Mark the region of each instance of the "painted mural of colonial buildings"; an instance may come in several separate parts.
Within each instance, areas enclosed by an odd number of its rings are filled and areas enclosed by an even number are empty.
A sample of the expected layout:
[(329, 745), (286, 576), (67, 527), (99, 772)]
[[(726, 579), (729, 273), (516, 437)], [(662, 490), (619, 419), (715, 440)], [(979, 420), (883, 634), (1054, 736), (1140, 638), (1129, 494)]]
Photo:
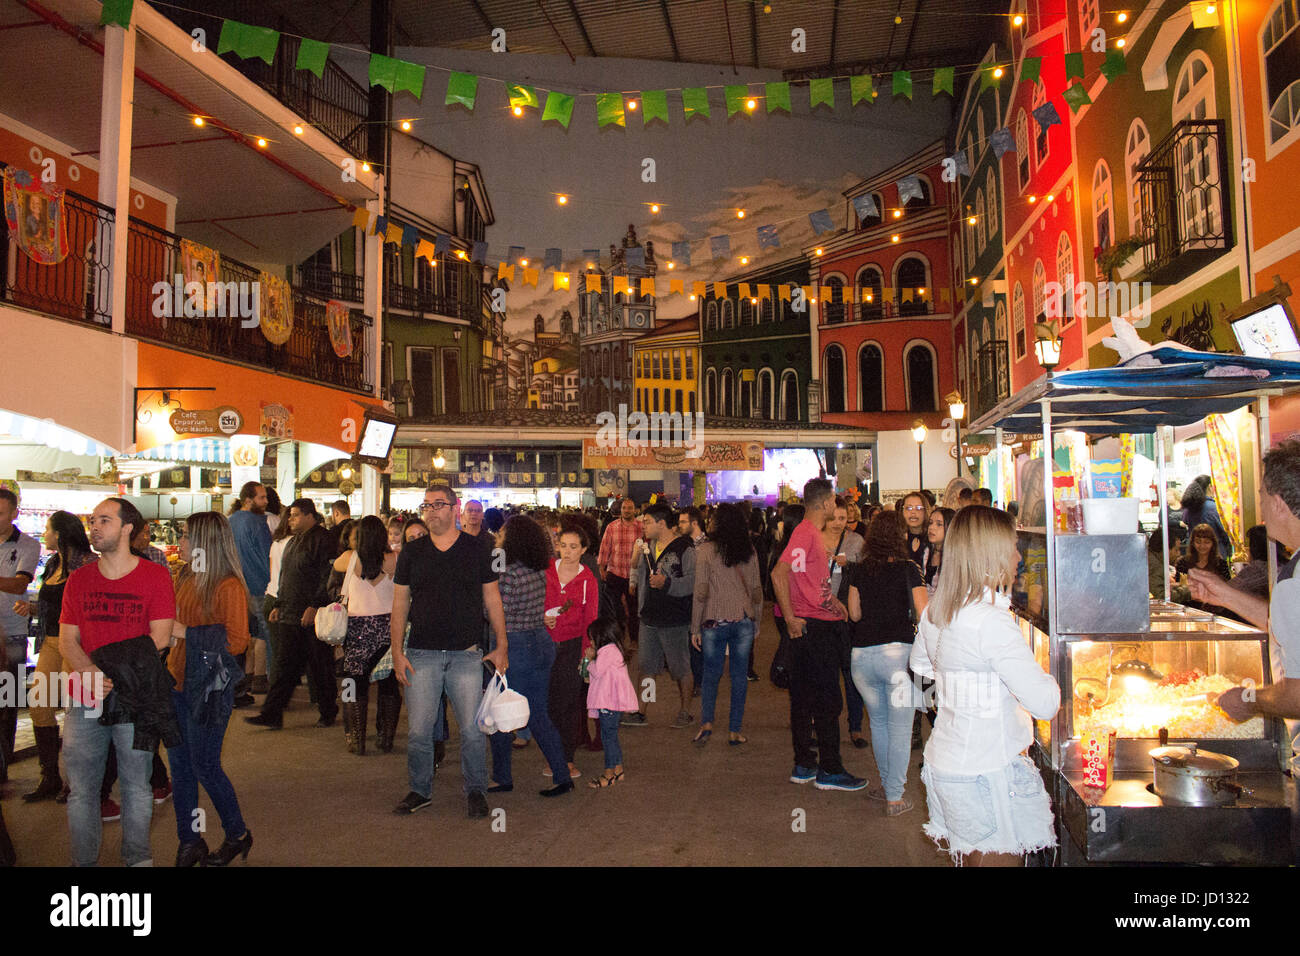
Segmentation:
[[(580, 340), (579, 379), (580, 403), (583, 411), (617, 410), (620, 404), (633, 408), (635, 380), (633, 364), (633, 341), (656, 327), (656, 297), (641, 293), (641, 278), (655, 278), (657, 271), (653, 242), (640, 243), (634, 226), (630, 225), (620, 246), (610, 246), (611, 263), (608, 269), (592, 269), (603, 277), (601, 291), (588, 290), (585, 272), (578, 279), (578, 328)], [(627, 290), (614, 292), (618, 279), (626, 281)]]

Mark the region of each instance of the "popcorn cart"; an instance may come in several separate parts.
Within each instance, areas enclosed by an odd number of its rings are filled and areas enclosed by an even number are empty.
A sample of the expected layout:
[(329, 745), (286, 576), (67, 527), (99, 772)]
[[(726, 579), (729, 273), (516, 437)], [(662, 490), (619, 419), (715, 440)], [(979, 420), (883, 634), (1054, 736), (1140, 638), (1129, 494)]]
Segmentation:
[[(1291, 864), (1297, 862), (1293, 828), (1297, 789), (1287, 769), (1292, 750), (1282, 721), (1259, 716), (1238, 725), (1212, 702), (1220, 692), (1251, 681), (1256, 687), (1273, 681), (1268, 635), (1255, 627), (1170, 602), (1167, 578), (1164, 599), (1149, 596), (1145, 536), (1138, 532), (1136, 514), (1123, 529), (1108, 523), (1100, 534), (1089, 534), (1089, 521), (1070, 521), (1071, 534), (1058, 529), (1051, 468), (1043, 467), (1044, 525), (1019, 530), (1022, 569), (1011, 598), (1025, 637), (1039, 663), (1061, 685), (1061, 708), (1051, 721), (1036, 721), (1033, 753), (1053, 801), (1062, 864)], [(1268, 440), (1268, 397), (1300, 390), (1300, 363), (1159, 347), (1117, 367), (1046, 375), (972, 423), (972, 432), (995, 430), (999, 446), (1005, 432), (1040, 433), (1048, 462), (1052, 459), (1053, 429), (1072, 429), (1092, 435), (1157, 432), (1258, 402), (1263, 444)], [(1156, 441), (1164, 565), (1169, 564), (1164, 443)]]

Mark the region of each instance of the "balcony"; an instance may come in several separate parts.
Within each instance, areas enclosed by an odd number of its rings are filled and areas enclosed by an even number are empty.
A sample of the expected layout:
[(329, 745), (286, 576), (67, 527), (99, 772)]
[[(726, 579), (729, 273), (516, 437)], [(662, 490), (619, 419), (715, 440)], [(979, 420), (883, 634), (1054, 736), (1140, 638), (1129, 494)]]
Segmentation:
[(1143, 248), (1145, 278), (1157, 284), (1173, 284), (1190, 275), (1232, 247), (1233, 238), (1228, 196), (1230, 182), (1224, 122), (1220, 120), (1197, 120), (1179, 122), (1136, 169), (1144, 218), (1139, 237), (1148, 243)]
[(1003, 340), (994, 340), (981, 346), (976, 354), (972, 374), (972, 405), (970, 420), (976, 420), (1010, 395), (1008, 352), (1008, 343)]
[(299, 284), (304, 292), (326, 299), (332, 299), (359, 304), (364, 301), (364, 276), (338, 272), (312, 265), (305, 265), (298, 268)]
[(873, 301), (861, 303), (845, 302), (821, 303), (820, 327), (856, 322), (883, 321), (914, 317), (929, 317), (937, 314), (935, 304), (929, 299), (914, 298), (877, 301), (882, 297), (876, 294)]

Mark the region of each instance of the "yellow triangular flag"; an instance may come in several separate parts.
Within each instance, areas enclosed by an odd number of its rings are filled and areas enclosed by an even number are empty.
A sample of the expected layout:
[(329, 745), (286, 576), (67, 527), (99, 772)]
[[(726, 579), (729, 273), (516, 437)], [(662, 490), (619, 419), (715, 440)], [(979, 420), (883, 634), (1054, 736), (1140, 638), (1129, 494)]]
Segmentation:
[(593, 292), (600, 293), (603, 289), (602, 275), (597, 273), (586, 273), (586, 286), (588, 292)]
[(363, 207), (358, 207), (354, 214), (353, 221), (353, 226), (361, 228), (364, 232), (368, 232), (370, 220), (370, 213)]
[(706, 282), (696, 281), (692, 283), (692, 294), (701, 298), (707, 295), (707, 286)]
[(771, 297), (771, 286), (767, 284), (759, 284), (757, 287), (757, 297), (762, 301), (768, 301)]
[(389, 223), (386, 230), (385, 241), (388, 243), (401, 244), (403, 231), (401, 227), (393, 223)]
[(684, 294), (684, 280), (676, 279), (671, 279), (669, 282), (669, 294)]
[(435, 260), (435, 248), (432, 242), (422, 238), (417, 245), (416, 256), (425, 258), (431, 262)]
[(782, 284), (778, 286), (778, 295), (781, 300), (790, 301), (791, 295), (790, 286), (787, 284)]
[(832, 302), (832, 288), (827, 285), (819, 286), (819, 297), (821, 302), (828, 303)]
[(553, 272), (553, 291), (567, 291), (570, 287), (570, 274), (566, 272)]
[(714, 296), (718, 299), (727, 299), (726, 282), (714, 282), (713, 285)]
[(749, 283), (741, 283), (739, 286), (739, 296), (742, 298), (751, 298), (752, 294), (751, 291), (751, 287)]
[(504, 261), (499, 264), (497, 272), (497, 279), (503, 278), (510, 282), (514, 282), (516, 268), (515, 266)]
[(626, 294), (629, 290), (628, 279), (626, 276), (612, 276), (612, 292), (615, 294), (622, 293)]
[(540, 274), (540, 269), (528, 267), (524, 269), (524, 282), (536, 288)]
[(656, 296), (655, 285), (655, 279), (648, 277), (643, 277), (640, 281), (640, 293), (643, 295)]
[(950, 302), (950, 290), (947, 286), (940, 288), (940, 298), (942, 303), (947, 304)]
[(894, 297), (894, 289), (890, 287), (883, 288), (884, 297), (886, 301), (892, 301)]
[(815, 287), (811, 285), (801, 287), (806, 302), (815, 302), (816, 300)]

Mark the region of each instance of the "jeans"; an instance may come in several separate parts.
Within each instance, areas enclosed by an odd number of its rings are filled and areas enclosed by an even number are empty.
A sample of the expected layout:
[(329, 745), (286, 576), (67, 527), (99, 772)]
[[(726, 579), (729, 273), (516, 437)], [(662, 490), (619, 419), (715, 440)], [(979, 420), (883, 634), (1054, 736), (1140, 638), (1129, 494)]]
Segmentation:
[(864, 701), (869, 719), (873, 750), (887, 801), (900, 801), (903, 797), (910, 757), (914, 711), (912, 683), (908, 673), (908, 662), (911, 644), (896, 643), (852, 649), (851, 668), (853, 680)]
[(738, 734), (742, 727), (747, 691), (749, 663), (756, 629), (753, 621), (746, 619), (736, 622), (726, 622), (702, 631), (703, 680), (702, 687), (701, 724), (713, 724), (717, 693), (722, 673), (724, 655), (730, 648), (730, 665), (729, 669), (730, 691), (729, 731)]
[[(511, 689), (523, 695), (528, 701), (530, 713), (527, 727), (532, 733), (552, 772), (554, 784), (560, 785), (571, 781), (562, 740), (549, 715), (549, 691), (552, 666), (556, 657), (556, 647), (545, 627), (511, 632), (507, 635), (510, 663), (507, 679)], [(494, 779), (498, 785), (513, 785), (511, 762), (512, 746), (510, 734), (497, 732), (490, 736)]]
[(551, 672), (548, 701), (550, 719), (560, 734), (566, 762), (573, 762), (582, 731), (586, 689), (579, 671), (582, 641), (579, 637), (555, 644), (555, 657)]
[(337, 691), (334, 674), (333, 647), (316, 638), (314, 628), (299, 625), (295, 614), (295, 623), (280, 622), (280, 639), (276, 647), (276, 676), (263, 703), (262, 713), (276, 719), (280, 719), (304, 670), (315, 693), (317, 706), (323, 719), (332, 721), (338, 712)]
[(425, 797), (431, 796), (434, 773), (434, 730), (441, 698), (445, 691), (452, 705), (460, 731), (461, 766), (464, 779), (464, 793), (486, 792), (488, 781), (486, 760), (487, 738), (477, 727), (475, 717), (483, 692), (482, 652), (475, 646), (465, 650), (451, 651), (409, 648), (407, 655), (414, 671), (406, 692), (408, 715), (408, 773), (410, 790)]
[[(842, 706), (840, 682), (843, 644), (839, 622), (813, 619), (806, 619), (803, 637), (791, 639), (790, 718), (795, 765), (807, 768), (815, 767), (830, 775), (845, 772), (840, 757), (840, 735), (838, 719)], [(811, 735), (815, 724), (817, 745), (814, 751)]]
[(276, 602), (276, 597), (268, 595), (264, 597), (261, 609), (261, 620), (264, 625), (263, 631), (266, 642), (266, 673), (268, 684), (273, 684), (278, 674), (278, 670), (276, 662), (276, 649), (283, 639), (282, 625), (278, 622), (272, 623), (267, 619)]
[(152, 752), (133, 750), (134, 723), (100, 726), (97, 712), (77, 704), (67, 709), (64, 724), (64, 756), (69, 782), (68, 816), (74, 866), (95, 866), (99, 859), (102, 829), (100, 789), (110, 744), (116, 751), (120, 777), (122, 820), (122, 860), (127, 867), (152, 863), (150, 829), (153, 810), (153, 798), (150, 782)]
[(623, 757), (618, 737), (620, 721), (624, 715), (619, 712), (603, 709), (599, 709), (599, 729), (604, 752), (604, 759), (605, 769), (612, 769), (622, 764)]
[(179, 724), (182, 739), (179, 745), (168, 749), (173, 781), (173, 798), (179, 842), (183, 845), (196, 842), (204, 831), (195, 829), (195, 811), (198, 806), (198, 788), (200, 783), (209, 796), (221, 820), (226, 839), (232, 842), (243, 836), (246, 830), (233, 785), (221, 766), (222, 745), (233, 706), (233, 685), (229, 685), (220, 695), (220, 706), (215, 722), (209, 726), (194, 723), (183, 692), (172, 690), (172, 700)]
[[(269, 632), (263, 609), (265, 601), (265, 595), (250, 594), (248, 598), (248, 610), (250, 615), (256, 622), (256, 627), (250, 630), (250, 642), (246, 652), (249, 676), (253, 675), (256, 658), (255, 642), (259, 640), (266, 641)], [(268, 652), (271, 645), (267, 643), (266, 648)]]
[[(861, 732), (863, 726), (864, 710), (864, 702), (855, 685), (850, 666), (846, 664), (841, 668), (844, 690), (844, 696), (847, 713), (848, 728), (851, 734), (856, 734)], [(850, 641), (850, 626), (846, 621), (843, 625), (843, 639), (847, 645)]]

